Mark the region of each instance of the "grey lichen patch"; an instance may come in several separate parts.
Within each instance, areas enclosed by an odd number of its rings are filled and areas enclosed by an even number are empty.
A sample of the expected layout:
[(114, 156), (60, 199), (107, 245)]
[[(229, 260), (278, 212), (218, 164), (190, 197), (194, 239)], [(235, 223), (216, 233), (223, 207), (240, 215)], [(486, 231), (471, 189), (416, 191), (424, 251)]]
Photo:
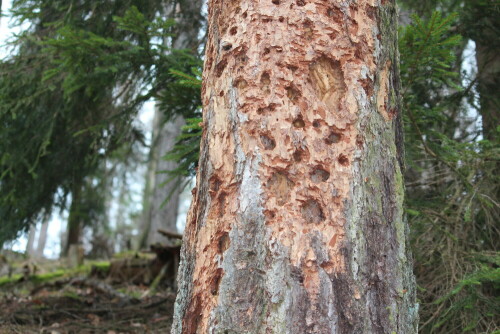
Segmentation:
[(288, 202), (292, 188), (294, 187), (294, 182), (289, 179), (284, 173), (278, 172), (273, 174), (267, 183), (267, 187), (269, 192), (272, 196), (276, 197), (277, 203), (279, 205), (283, 205)]
[(312, 85), (319, 99), (324, 102), (330, 111), (337, 111), (340, 109), (341, 101), (346, 92), (346, 86), (343, 73), (339, 62), (326, 57), (322, 57), (309, 65), (309, 77)]
[(302, 216), (306, 222), (307, 223), (312, 223), (316, 224), (320, 223), (325, 220), (325, 216), (322, 209), (320, 204), (316, 200), (312, 199), (308, 199), (301, 207), (301, 212)]
[(211, 311), (209, 323), (206, 330), (189, 332), (185, 333), (250, 333), (253, 329), (261, 327), (263, 322), (262, 314), (267, 307), (266, 292), (264, 270), (267, 251), (265, 242), (270, 238), (266, 235), (265, 218), (262, 202), (263, 191), (258, 172), (261, 160), (260, 156), (256, 155), (253, 159), (244, 160), (241, 183), (238, 196), (239, 208), (235, 218), (235, 222), (229, 232), (229, 238), (231, 242), (224, 254), (224, 258), (220, 266), (224, 273), (220, 281), (216, 307)]
[(311, 172), (310, 177), (311, 181), (314, 183), (319, 183), (324, 182), (328, 180), (330, 176), (330, 173), (327, 171), (320, 167), (317, 167)]

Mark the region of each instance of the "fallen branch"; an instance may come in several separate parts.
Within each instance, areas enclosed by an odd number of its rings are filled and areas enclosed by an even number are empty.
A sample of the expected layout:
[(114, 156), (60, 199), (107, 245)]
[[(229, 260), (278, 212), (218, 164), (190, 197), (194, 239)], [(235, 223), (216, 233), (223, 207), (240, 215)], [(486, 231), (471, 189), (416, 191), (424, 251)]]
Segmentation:
[(158, 232), (164, 236), (170, 238), (181, 240), (182, 240), (183, 236), (183, 235), (176, 232), (174, 232), (162, 229), (158, 229)]

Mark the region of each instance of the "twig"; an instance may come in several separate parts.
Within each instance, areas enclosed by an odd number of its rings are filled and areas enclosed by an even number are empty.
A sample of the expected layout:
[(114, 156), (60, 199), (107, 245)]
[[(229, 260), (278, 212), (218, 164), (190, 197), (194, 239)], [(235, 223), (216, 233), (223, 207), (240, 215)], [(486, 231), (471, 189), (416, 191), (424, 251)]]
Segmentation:
[(168, 267), (169, 267), (169, 262), (162, 267), (162, 268), (159, 273), (151, 284), (149, 289), (145, 291), (141, 297), (143, 298), (149, 295), (150, 295), (154, 294), (156, 290), (158, 285), (161, 281), (165, 275)]

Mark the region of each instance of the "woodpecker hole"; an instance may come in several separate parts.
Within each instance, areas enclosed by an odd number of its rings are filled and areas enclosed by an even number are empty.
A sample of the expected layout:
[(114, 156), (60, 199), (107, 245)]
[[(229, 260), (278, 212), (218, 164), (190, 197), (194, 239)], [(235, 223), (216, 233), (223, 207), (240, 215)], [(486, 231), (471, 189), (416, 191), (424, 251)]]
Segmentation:
[(276, 147), (276, 143), (274, 139), (266, 135), (260, 135), (260, 138), (261, 142), (266, 150), (271, 150), (275, 148)]
[(327, 171), (320, 167), (316, 167), (310, 176), (312, 182), (315, 183), (319, 183), (324, 182), (328, 180), (330, 176), (330, 173)]
[(326, 144), (331, 145), (340, 142), (342, 134), (332, 131), (325, 139)]
[(338, 162), (343, 166), (345, 166), (349, 165), (349, 161), (347, 157), (345, 155), (341, 154), (338, 158)]
[(295, 128), (303, 128), (305, 127), (305, 123), (303, 119), (300, 117), (299, 117), (292, 122), (292, 123)]
[(301, 210), (302, 217), (305, 219), (306, 223), (312, 223), (317, 224), (325, 220), (325, 218), (324, 214), (320, 205), (317, 201), (313, 199), (309, 199), (302, 205)]

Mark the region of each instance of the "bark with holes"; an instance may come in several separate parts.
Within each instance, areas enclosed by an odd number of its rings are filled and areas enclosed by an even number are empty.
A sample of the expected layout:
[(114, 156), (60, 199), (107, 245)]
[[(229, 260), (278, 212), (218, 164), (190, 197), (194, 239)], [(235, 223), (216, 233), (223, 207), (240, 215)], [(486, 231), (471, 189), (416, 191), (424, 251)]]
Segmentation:
[(402, 145), (395, 1), (361, 0), (357, 1), (289, 0), (227, 1), (209, 0), (209, 29), (203, 87), (204, 126), (197, 183), (184, 237), (177, 298), (172, 333), (417, 333), (417, 308), (407, 226), (403, 216)]

